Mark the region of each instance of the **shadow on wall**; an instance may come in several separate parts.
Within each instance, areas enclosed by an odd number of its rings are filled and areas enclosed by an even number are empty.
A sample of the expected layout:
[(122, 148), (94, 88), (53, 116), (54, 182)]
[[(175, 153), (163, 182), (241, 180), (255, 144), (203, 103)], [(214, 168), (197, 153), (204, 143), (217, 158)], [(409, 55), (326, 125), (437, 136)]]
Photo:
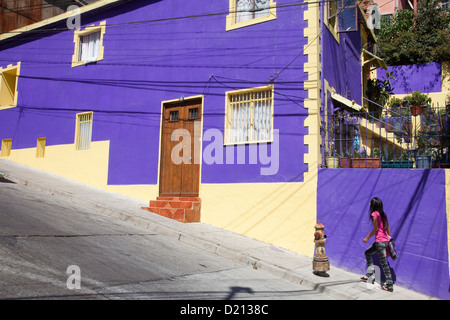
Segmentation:
[[(397, 260), (388, 259), (396, 283), (409, 289), (442, 299), (450, 299), (449, 284), (449, 272), (445, 174), (445, 170), (433, 169), (319, 169), (317, 209), (317, 219), (324, 224), (327, 237), (326, 250), (332, 266), (344, 268), (359, 274), (366, 274), (366, 264), (364, 252), (374, 240), (373, 236), (368, 243), (363, 243), (363, 239), (373, 229), (369, 219), (369, 200), (375, 196), (382, 198), (399, 256)], [(378, 260), (375, 254), (374, 262)]]
[(393, 94), (409, 94), (416, 90), (426, 93), (433, 92), (440, 92), (442, 79), (441, 64), (439, 63), (430, 63), (428, 64), (420, 64), (396, 66), (388, 67), (388, 70), (378, 70), (378, 78), (382, 80), (386, 79), (386, 72), (394, 72), (394, 76), (395, 80), (391, 80), (391, 84), (394, 90)]

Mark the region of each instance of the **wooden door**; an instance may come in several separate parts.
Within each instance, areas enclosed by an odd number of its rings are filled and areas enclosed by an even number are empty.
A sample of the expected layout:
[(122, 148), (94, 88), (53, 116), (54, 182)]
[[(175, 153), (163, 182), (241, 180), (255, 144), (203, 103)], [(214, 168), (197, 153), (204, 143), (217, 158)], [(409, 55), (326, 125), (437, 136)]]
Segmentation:
[[(201, 99), (196, 99), (179, 102), (165, 104), (163, 110), (161, 157), (159, 190), (160, 196), (175, 197), (199, 197), (200, 155), (200, 127), (202, 110), (201, 109)], [(173, 160), (172, 150), (180, 150), (181, 144), (187, 148), (179, 152), (174, 152), (177, 159)], [(172, 142), (172, 136), (175, 134), (176, 139)], [(180, 162), (180, 157), (184, 159)]]

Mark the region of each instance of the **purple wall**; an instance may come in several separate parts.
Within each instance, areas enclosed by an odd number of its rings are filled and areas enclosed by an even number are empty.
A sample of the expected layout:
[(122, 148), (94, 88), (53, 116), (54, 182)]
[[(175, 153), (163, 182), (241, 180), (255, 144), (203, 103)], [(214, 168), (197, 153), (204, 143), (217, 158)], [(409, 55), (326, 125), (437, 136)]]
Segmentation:
[[(307, 92), (303, 90), (305, 56), (301, 56), (293, 61), (305, 44), (303, 11), (307, 7), (278, 8), (276, 20), (225, 32), (229, 1), (158, 1), (141, 0), (124, 4), (118, 7), (82, 16), (82, 26), (96, 24), (106, 19), (107, 25), (104, 40), (104, 59), (94, 64), (72, 68), (71, 61), (74, 49), (73, 30), (67, 30), (64, 21), (60, 24), (44, 27), (58, 30), (46, 33), (33, 33), (14, 38), (12, 42), (2, 42), (0, 66), (22, 62), (19, 83), (19, 99), (17, 108), (0, 111), (0, 139), (13, 138), (13, 149), (36, 147), (36, 137), (47, 137), (47, 145), (70, 144), (74, 142), (76, 112), (94, 111), (92, 141), (111, 140), (108, 184), (157, 184), (161, 105), (162, 101), (204, 94), (204, 130), (211, 128), (224, 129), (225, 91), (267, 85), (276, 73), (283, 70), (275, 80), (274, 129), (280, 129), (279, 147), (280, 155), (278, 173), (271, 176), (261, 176), (260, 169), (268, 165), (247, 163), (240, 165), (202, 165), (202, 182), (211, 183), (289, 181), (302, 181), (307, 167), (301, 160), (306, 150), (303, 139), (308, 130), (302, 125), (307, 114), (302, 104)], [(150, 21), (165, 18), (201, 15), (207, 13), (219, 13), (223, 14), (154, 22)], [(148, 21), (144, 23), (126, 24), (135, 21)], [(276, 3), (281, 6), (286, 0), (281, 0)]]
[(397, 66), (388, 67), (388, 70), (380, 69), (377, 70), (377, 77), (382, 80), (386, 79), (386, 72), (394, 72), (394, 76), (395, 80), (391, 80), (391, 84), (394, 90), (392, 94), (408, 94), (419, 89), (422, 93), (437, 92), (441, 92), (441, 63), (430, 63), (428, 64), (421, 64)]
[(338, 43), (327, 27), (323, 25), (323, 38), (322, 42), (323, 60), (322, 65), (323, 71), (323, 78), (328, 81), (330, 87), (334, 88), (338, 94), (355, 102), (361, 105), (362, 93), (362, 74), (360, 54), (361, 41), (360, 36), (360, 32), (343, 32), (339, 34), (340, 39), (340, 43)]
[(438, 169), (429, 170), (413, 169), (320, 169), (318, 184), (318, 220), (324, 224), (327, 237), (326, 252), (332, 264), (361, 274), (365, 273), (366, 264), (364, 254), (365, 249), (374, 241), (373, 236), (367, 244), (361, 240), (370, 233), (372, 227), (368, 211), (370, 199), (376, 196), (382, 199), (390, 223), (392, 235), (396, 240), (399, 257), (396, 261), (388, 259), (393, 272), (395, 283), (404, 287), (443, 299), (450, 299), (449, 263), (448, 250), (445, 187), (445, 171)]

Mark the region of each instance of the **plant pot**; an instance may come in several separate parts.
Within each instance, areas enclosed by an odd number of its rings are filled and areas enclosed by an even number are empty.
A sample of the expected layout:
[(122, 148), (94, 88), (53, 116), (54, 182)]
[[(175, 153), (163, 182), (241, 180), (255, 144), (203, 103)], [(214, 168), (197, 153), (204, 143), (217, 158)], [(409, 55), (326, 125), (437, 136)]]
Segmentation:
[(379, 158), (353, 158), (352, 161), (352, 168), (379, 168), (381, 167), (381, 163)]
[(413, 116), (416, 116), (422, 113), (422, 111), (423, 107), (421, 106), (410, 106), (410, 109)]
[(352, 159), (350, 158), (341, 158), (339, 162), (340, 163), (340, 167), (343, 168), (350, 168), (352, 167), (351, 162)]
[(403, 160), (402, 161), (398, 160), (390, 160), (386, 161), (382, 161), (382, 168), (413, 168), (413, 161)]
[(337, 157), (327, 157), (326, 160), (327, 168), (338, 168), (339, 166), (339, 158)]
[(416, 161), (416, 168), (421, 169), (429, 169), (431, 166), (431, 156), (416, 156), (415, 163)]

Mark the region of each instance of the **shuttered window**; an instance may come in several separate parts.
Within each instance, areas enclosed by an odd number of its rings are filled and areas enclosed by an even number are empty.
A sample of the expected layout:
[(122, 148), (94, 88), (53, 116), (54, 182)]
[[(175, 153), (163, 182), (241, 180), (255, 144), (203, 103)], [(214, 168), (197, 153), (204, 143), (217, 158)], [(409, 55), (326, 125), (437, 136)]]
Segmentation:
[(227, 93), (226, 128), (226, 143), (263, 142), (272, 141), (273, 101), (273, 87), (264, 87)]
[(77, 114), (77, 119), (76, 142), (76, 150), (89, 150), (90, 146), (92, 134), (92, 124), (93, 114), (94, 113), (90, 112), (85, 113)]

